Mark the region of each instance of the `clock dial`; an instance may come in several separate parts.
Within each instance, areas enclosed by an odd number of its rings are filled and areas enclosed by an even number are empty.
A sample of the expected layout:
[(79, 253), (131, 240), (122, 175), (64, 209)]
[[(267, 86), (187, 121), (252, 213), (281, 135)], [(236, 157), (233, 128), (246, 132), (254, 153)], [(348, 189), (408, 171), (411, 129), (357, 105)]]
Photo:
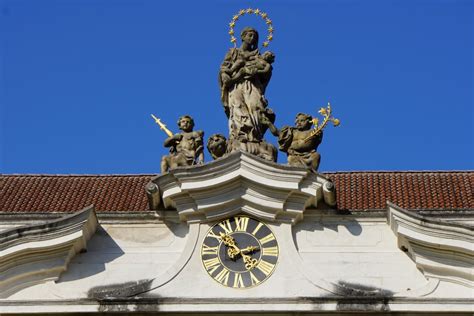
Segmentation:
[(267, 279), (274, 271), (278, 259), (279, 251), (278, 244), (274, 234), (267, 225), (255, 219), (245, 216), (235, 216), (215, 224), (208, 232), (203, 242), (201, 249), (201, 257), (204, 268), (209, 275), (216, 281), (225, 286), (235, 288), (247, 288), (255, 286)]

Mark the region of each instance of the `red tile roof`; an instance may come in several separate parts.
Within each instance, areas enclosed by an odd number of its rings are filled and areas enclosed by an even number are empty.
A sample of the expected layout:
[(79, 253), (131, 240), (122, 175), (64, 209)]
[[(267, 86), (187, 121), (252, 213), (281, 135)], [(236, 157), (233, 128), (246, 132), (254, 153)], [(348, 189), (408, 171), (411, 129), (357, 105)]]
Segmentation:
[(431, 171), (384, 172), (374, 171), (372, 172), (348, 172), (326, 173), (324, 174), (334, 182), (336, 188), (338, 209), (351, 210), (365, 210), (386, 209), (386, 200), (406, 209), (415, 210), (425, 209), (430, 210), (474, 210), (474, 172), (470, 171)]
[(2, 175), (0, 179), (0, 212), (69, 212), (79, 210), (93, 203), (96, 211), (143, 211), (148, 210), (147, 199), (144, 188), (152, 176), (146, 175), (21, 175)]
[[(121, 211), (125, 212), (148, 211), (148, 205), (144, 187), (153, 175), (0, 175), (0, 212), (67, 212), (76, 211), (94, 203), (96, 211), (103, 212)], [(337, 205), (339, 210), (381, 210), (386, 209), (386, 200), (390, 201), (403, 208), (414, 210), (426, 209), (431, 210), (474, 210), (474, 171), (459, 171), (381, 172), (373, 172), (347, 172), (325, 173), (335, 184), (337, 192)]]

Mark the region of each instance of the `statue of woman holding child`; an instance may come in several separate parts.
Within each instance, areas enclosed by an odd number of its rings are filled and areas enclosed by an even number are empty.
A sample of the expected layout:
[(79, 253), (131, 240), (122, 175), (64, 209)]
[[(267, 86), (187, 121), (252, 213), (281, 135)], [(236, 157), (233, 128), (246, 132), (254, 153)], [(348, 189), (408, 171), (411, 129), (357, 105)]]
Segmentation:
[(219, 83), (221, 91), (221, 98), (225, 112), (229, 120), (229, 136), (227, 152), (242, 150), (272, 161), (276, 161), (277, 151), (274, 146), (264, 141), (263, 138), (268, 126), (262, 123), (262, 119), (265, 121), (269, 120), (273, 123), (275, 119), (275, 115), (272, 110), (268, 108), (268, 103), (264, 95), (272, 74), (272, 64), (275, 58), (274, 54), (268, 51), (260, 55), (258, 47), (258, 33), (255, 29), (249, 27), (242, 29), (241, 36), (242, 43), (240, 47), (230, 49), (226, 55), (219, 71)]

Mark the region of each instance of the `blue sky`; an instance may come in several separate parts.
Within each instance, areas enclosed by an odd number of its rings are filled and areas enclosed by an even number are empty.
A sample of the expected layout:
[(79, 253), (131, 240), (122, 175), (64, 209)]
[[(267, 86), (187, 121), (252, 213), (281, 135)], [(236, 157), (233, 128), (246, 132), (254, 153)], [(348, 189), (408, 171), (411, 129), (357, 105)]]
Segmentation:
[[(339, 128), (328, 127), (319, 151), (322, 157), (320, 171), (374, 170), (457, 170), (474, 169), (473, 138), (473, 37), (474, 1), (465, 0), (387, 1), (326, 0), (304, 1), (231, 1), (49, 0), (0, 0), (0, 173), (65, 174), (114, 174), (159, 173), (160, 157), (168, 152), (162, 145), (165, 137), (150, 117), (150, 113), (157, 115), (176, 133), (176, 119), (183, 114), (193, 115), (197, 129), (203, 129), (207, 137), (216, 132), (227, 134), (227, 121), (219, 99), (217, 72), (223, 57), (230, 46), (227, 26), (234, 13), (243, 8), (260, 8), (268, 13), (274, 24), (274, 40), (268, 48), (276, 54), (273, 76), (266, 93), (270, 106), (277, 113), (276, 126), (292, 125), (297, 112), (315, 114), (319, 107), (331, 101), (335, 116), (343, 122)], [(238, 21), (237, 31), (250, 24), (265, 33), (264, 22), (252, 16)], [(279, 153), (279, 162), (286, 163), (285, 153)], [(276, 142), (268, 132), (267, 140)]]

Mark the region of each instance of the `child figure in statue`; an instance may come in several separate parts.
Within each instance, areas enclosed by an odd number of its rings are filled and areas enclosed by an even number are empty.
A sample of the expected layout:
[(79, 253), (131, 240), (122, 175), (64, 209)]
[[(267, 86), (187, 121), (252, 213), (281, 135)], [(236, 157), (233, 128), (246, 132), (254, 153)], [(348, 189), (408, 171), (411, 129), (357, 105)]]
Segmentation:
[(246, 63), (243, 59), (238, 59), (232, 66), (224, 64), (222, 68), (221, 67), (222, 72), (221, 76), (224, 84), (227, 87), (240, 80), (246, 77), (252, 76), (256, 74), (265, 74), (271, 71), (271, 64), (273, 64), (275, 60), (275, 55), (270, 51), (265, 51), (262, 55), (249, 57)]
[(166, 139), (163, 146), (170, 148), (170, 154), (162, 157), (161, 166), (161, 172), (164, 173), (171, 169), (181, 166), (189, 166), (204, 163), (203, 141), (204, 131), (193, 131), (194, 125), (194, 121), (192, 117), (188, 115), (184, 115), (179, 118), (177, 122), (179, 129), (183, 131), (182, 133), (178, 133)]
[(295, 127), (290, 127), (286, 126), (279, 130), (266, 118), (262, 118), (262, 121), (278, 139), (279, 147), (280, 150), (287, 153), (289, 165), (296, 166), (307, 167), (317, 172), (320, 161), (320, 154), (316, 151), (323, 138), (323, 133), (321, 132), (311, 137), (311, 128), (313, 124), (311, 115), (302, 113), (298, 113), (295, 122)]

